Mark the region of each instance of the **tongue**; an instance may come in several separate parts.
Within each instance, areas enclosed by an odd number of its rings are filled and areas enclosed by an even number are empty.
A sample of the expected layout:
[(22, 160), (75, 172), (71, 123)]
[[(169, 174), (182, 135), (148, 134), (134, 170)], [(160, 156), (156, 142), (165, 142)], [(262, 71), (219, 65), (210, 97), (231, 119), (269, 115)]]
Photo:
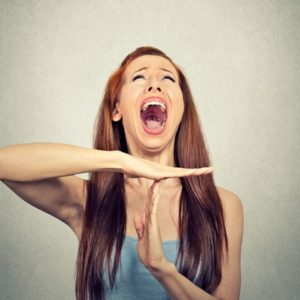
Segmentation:
[(167, 114), (164, 110), (163, 112), (160, 107), (156, 105), (149, 105), (149, 107), (145, 111), (141, 110), (140, 115), (142, 121), (143, 127), (146, 132), (152, 134), (160, 134), (164, 129), (164, 125), (167, 119)]
[(161, 122), (160, 121), (150, 120), (146, 120), (145, 125), (150, 129), (156, 129), (161, 127), (161, 124), (160, 126)]

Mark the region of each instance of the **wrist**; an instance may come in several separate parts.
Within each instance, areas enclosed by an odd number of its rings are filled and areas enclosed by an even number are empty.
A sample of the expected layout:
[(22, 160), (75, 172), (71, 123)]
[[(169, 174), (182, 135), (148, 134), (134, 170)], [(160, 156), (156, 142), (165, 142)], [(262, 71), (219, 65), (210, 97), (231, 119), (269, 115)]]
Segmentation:
[(96, 150), (97, 160), (97, 171), (121, 171), (123, 168), (123, 154), (121, 151), (117, 150), (110, 151), (102, 150)]
[(116, 168), (117, 169), (121, 172), (123, 172), (126, 166), (126, 160), (128, 160), (128, 154), (119, 150), (115, 150), (112, 152), (114, 152), (113, 156), (114, 160), (114, 164)]
[(162, 280), (167, 277), (173, 276), (177, 271), (176, 266), (172, 263), (168, 261), (165, 261), (159, 265), (159, 267), (149, 269), (152, 274), (156, 279), (161, 280)]

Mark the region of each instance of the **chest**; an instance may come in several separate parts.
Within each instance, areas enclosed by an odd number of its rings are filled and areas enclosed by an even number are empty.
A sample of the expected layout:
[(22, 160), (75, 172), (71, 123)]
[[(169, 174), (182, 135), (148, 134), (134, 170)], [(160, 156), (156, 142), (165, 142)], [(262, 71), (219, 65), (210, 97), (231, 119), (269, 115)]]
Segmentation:
[[(160, 190), (159, 196), (159, 200), (157, 208), (157, 216), (161, 237), (163, 241), (170, 240), (174, 240), (178, 239), (179, 204), (180, 199), (181, 189), (165, 189)], [(137, 235), (134, 226), (134, 215), (137, 211), (143, 216), (145, 213), (145, 209), (147, 197), (147, 191), (141, 190), (143, 189), (138, 190), (130, 187), (125, 187), (126, 210), (127, 218), (126, 231), (126, 235), (129, 236), (137, 237)]]
[[(162, 299), (169, 299), (167, 292), (159, 282), (142, 263), (138, 255), (137, 248), (137, 240), (127, 236), (124, 241), (121, 253), (121, 261), (122, 267), (117, 270), (115, 285), (112, 290), (108, 288), (109, 284), (109, 279), (106, 271), (104, 274), (104, 282), (106, 289), (106, 294), (108, 299), (117, 299), (115, 300), (124, 299), (137, 300), (141, 299), (145, 300)], [(162, 249), (167, 260), (175, 264), (178, 251), (179, 243), (178, 241), (170, 241), (162, 243)]]

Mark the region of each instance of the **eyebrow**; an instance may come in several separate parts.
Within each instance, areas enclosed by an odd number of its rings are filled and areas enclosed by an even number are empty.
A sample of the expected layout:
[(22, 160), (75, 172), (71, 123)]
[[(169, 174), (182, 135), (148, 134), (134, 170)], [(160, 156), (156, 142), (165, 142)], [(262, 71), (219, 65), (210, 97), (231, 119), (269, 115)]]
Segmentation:
[[(144, 67), (142, 68), (137, 70), (132, 74), (136, 74), (135, 73), (143, 70), (148, 69), (148, 67)], [(164, 68), (158, 68), (161, 70), (168, 72), (174, 75), (175, 76), (173, 73), (173, 72), (170, 71)]]

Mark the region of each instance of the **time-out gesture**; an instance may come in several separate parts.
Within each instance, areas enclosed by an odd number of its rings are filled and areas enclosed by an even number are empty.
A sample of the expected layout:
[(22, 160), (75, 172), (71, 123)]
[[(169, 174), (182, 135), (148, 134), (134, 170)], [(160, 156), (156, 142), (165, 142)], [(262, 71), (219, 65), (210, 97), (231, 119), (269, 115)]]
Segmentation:
[(182, 168), (169, 166), (148, 160), (140, 158), (124, 153), (122, 153), (121, 156), (122, 157), (121, 162), (122, 167), (120, 171), (125, 174), (129, 177), (135, 177), (133, 178), (141, 177), (155, 180), (159, 180), (168, 178), (190, 176), (201, 175), (205, 175), (211, 173), (214, 169), (211, 167), (195, 168)]
[(168, 264), (163, 252), (161, 244), (161, 239), (157, 216), (157, 209), (159, 198), (159, 188), (160, 182), (155, 180), (149, 188), (145, 209), (145, 215), (143, 216), (138, 213), (135, 214), (134, 219), (134, 224), (138, 237), (138, 242), (137, 249), (139, 257), (144, 266), (150, 270), (155, 272), (158, 268)]

